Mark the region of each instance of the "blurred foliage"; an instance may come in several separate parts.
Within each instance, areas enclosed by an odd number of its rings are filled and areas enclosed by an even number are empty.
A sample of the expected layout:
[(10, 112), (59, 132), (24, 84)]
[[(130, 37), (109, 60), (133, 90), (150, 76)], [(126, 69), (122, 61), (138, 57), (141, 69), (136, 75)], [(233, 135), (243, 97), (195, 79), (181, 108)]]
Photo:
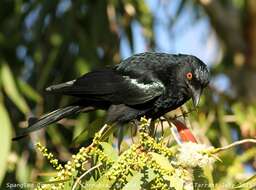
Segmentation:
[[(138, 24), (145, 41), (148, 50), (154, 50), (157, 46), (156, 42), (158, 38), (155, 34), (155, 25), (160, 21), (149, 8), (147, 1), (123, 0), (90, 0), (80, 1), (62, 0), (58, 1), (0, 0), (0, 7), (0, 140), (2, 144), (0, 162), (0, 181), (2, 188), (7, 189), (13, 184), (41, 181), (49, 181), (49, 175), (55, 175), (55, 171), (43, 158), (42, 154), (37, 152), (34, 144), (40, 140), (58, 159), (61, 165), (72, 158), (72, 154), (78, 151), (80, 147), (90, 145), (94, 136), (104, 123), (104, 113), (99, 111), (94, 113), (84, 114), (63, 120), (49, 128), (34, 133), (28, 138), (18, 142), (11, 142), (11, 138), (19, 128), (27, 126), (26, 119), (31, 116), (40, 116), (58, 107), (64, 106), (72, 101), (69, 97), (49, 96), (44, 93), (44, 88), (50, 85), (70, 80), (95, 68), (119, 63), (121, 59), (120, 52), (120, 39), (127, 39), (131, 52), (134, 52), (136, 34), (133, 29), (134, 23)], [(213, 79), (221, 74), (228, 78), (231, 84), (227, 91), (219, 91), (212, 83), (202, 98), (199, 110), (188, 114), (187, 125), (193, 127), (193, 132), (200, 143), (221, 147), (240, 139), (256, 137), (255, 101), (256, 97), (255, 79), (256, 71), (256, 34), (255, 13), (256, 6), (254, 0), (207, 1), (203, 0), (196, 0), (192, 1), (180, 0), (174, 14), (169, 19), (168, 27), (175, 28), (175, 24), (189, 8), (193, 11), (194, 24), (203, 17), (207, 17), (222, 47), (222, 58), (215, 61), (211, 68)], [(247, 179), (255, 180), (254, 174), (256, 166), (255, 147), (250, 144), (245, 144), (221, 153), (219, 156), (222, 162), (216, 162), (213, 169), (211, 178), (208, 171), (203, 171), (210, 183), (215, 184), (214, 189), (233, 189), (233, 184), (242, 189), (247, 189)], [(121, 151), (127, 151), (133, 139), (137, 137), (136, 127), (124, 129), (125, 139), (122, 143)], [(108, 144), (100, 145), (112, 159), (117, 160), (116, 150), (109, 148), (119, 139), (115, 133), (110, 136)], [(135, 173), (126, 185), (126, 189), (134, 182), (138, 181), (142, 178), (141, 173)], [(163, 6), (174, 3), (169, 0), (159, 0), (158, 6)], [(170, 137), (168, 130), (164, 130), (162, 140), (168, 141)], [(157, 132), (156, 137), (162, 136), (162, 132)], [(192, 109), (188, 103), (188, 110)], [(203, 172), (199, 170), (194, 172)]]

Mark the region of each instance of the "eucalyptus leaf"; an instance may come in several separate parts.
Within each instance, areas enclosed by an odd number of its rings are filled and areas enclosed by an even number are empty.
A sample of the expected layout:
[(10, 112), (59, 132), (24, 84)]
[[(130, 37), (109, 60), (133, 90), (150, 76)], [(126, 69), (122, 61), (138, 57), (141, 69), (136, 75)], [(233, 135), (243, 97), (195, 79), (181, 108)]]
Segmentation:
[(199, 167), (195, 167), (194, 169), (193, 167), (193, 178), (194, 176), (193, 185), (195, 190), (208, 190), (212, 189), (210, 187), (209, 181), (205, 175), (203, 169)]
[(105, 119), (103, 118), (97, 118), (96, 120), (89, 124), (89, 126), (84, 126), (84, 130), (82, 130), (82, 132), (77, 136), (75, 138), (72, 142), (72, 145), (70, 146), (76, 146), (74, 145), (80, 144), (86, 140), (88, 140), (90, 138), (94, 137), (94, 134), (101, 128), (103, 124)]
[(30, 110), (26, 102), (22, 96), (18, 91), (17, 87), (15, 83), (14, 77), (9, 67), (9, 65), (5, 64), (3, 64), (1, 68), (1, 73), (2, 85), (5, 92), (8, 96), (13, 102), (20, 110), (21, 111), (25, 114), (27, 114)]
[(139, 172), (136, 172), (126, 185), (124, 187), (122, 190), (130, 190), (135, 189), (133, 190), (141, 189), (142, 180), (143, 174)]
[(82, 184), (82, 189), (91, 190), (107, 190), (111, 189), (111, 187), (113, 183), (113, 181), (108, 179), (109, 178), (105, 175), (104, 175), (97, 180), (98, 181), (93, 181), (91, 180), (86, 183), (83, 186)]
[(251, 189), (256, 188), (256, 174), (254, 175), (248, 179), (236, 186), (235, 188), (242, 188)]
[(27, 83), (22, 80), (18, 80), (18, 84), (21, 91), (26, 97), (34, 101), (35, 102), (39, 103), (42, 102), (42, 98), (40, 94)]
[(20, 158), (17, 164), (16, 176), (17, 180), (21, 183), (24, 183), (28, 181), (29, 179), (29, 173), (31, 172), (28, 163), (27, 165), (27, 161), (28, 161), (26, 156), (24, 153)]
[(170, 186), (174, 188), (176, 190), (183, 190), (184, 188), (184, 180), (178, 176), (174, 175), (169, 176), (165, 175), (167, 176), (163, 176), (164, 179), (170, 181)]
[(117, 161), (118, 157), (118, 153), (113, 147), (113, 146), (108, 143), (104, 142), (102, 142), (100, 143), (102, 147), (105, 154), (114, 161)]
[(169, 160), (165, 156), (152, 152), (149, 153), (152, 155), (152, 159), (156, 161), (158, 165), (159, 164), (162, 168), (169, 170), (173, 170), (174, 169), (172, 165), (171, 165)]
[(2, 145), (1, 149), (0, 164), (0, 184), (2, 183), (7, 167), (7, 161), (9, 153), (11, 146), (11, 123), (10, 118), (5, 108), (2, 99), (0, 102), (0, 116), (1, 120), (0, 133), (0, 144)]

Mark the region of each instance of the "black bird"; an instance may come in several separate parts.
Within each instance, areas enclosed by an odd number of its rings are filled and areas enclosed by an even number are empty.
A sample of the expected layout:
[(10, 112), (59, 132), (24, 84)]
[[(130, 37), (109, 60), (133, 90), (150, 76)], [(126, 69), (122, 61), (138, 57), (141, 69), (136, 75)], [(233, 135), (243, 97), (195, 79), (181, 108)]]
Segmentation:
[(209, 72), (206, 65), (199, 59), (196, 56), (180, 54), (176, 55), (164, 53), (146, 52), (134, 55), (122, 61), (121, 63), (110, 68), (106, 68), (90, 72), (74, 80), (64, 83), (50, 86), (45, 90), (51, 93), (78, 97), (78, 101), (66, 107), (58, 109), (45, 115), (37, 120), (29, 121), (29, 127), (25, 129), (21, 134), (12, 140), (20, 139), (33, 131), (37, 130), (68, 116), (82, 112), (86, 112), (98, 109), (107, 110), (107, 116), (106, 123), (122, 125), (132, 120), (145, 116), (149, 118), (155, 119), (163, 115), (168, 112), (177, 108), (183, 104), (192, 97), (194, 105), (197, 106), (202, 92), (209, 82)]

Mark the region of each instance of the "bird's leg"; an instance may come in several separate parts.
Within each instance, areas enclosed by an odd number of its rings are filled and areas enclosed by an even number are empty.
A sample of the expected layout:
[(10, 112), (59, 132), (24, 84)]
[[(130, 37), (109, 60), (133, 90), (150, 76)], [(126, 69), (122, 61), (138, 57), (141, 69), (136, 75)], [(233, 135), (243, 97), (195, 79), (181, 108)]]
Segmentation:
[(133, 134), (133, 127), (130, 127), (130, 131), (132, 143), (134, 143)]
[(149, 126), (149, 135), (152, 137), (154, 137), (155, 131), (155, 120), (151, 120)]
[(164, 118), (166, 117), (160, 117), (159, 120), (161, 125), (162, 135), (163, 137), (164, 133), (164, 127), (163, 122), (168, 121)]
[(123, 126), (119, 126), (118, 128), (117, 135), (117, 142), (118, 152), (120, 155), (121, 146), (122, 140), (123, 142), (124, 134), (124, 130)]
[(197, 111), (196, 109), (193, 109), (186, 111), (183, 109), (181, 109), (182, 114), (178, 115), (176, 115), (170, 119), (173, 120), (174, 120), (181, 117), (186, 118), (188, 114), (192, 112)]
[(185, 125), (186, 125), (186, 124), (187, 118), (186, 120), (188, 113), (189, 113), (191, 112), (187, 111), (187, 107), (183, 106), (180, 107), (180, 108), (182, 115)]
[(161, 136), (165, 135), (164, 134), (164, 128), (163, 123), (164, 121), (160, 119), (159, 119), (161, 127)]
[(131, 122), (134, 126), (134, 127), (138, 128), (140, 124), (140, 121), (136, 119), (132, 120)]
[(140, 122), (136, 119), (134, 120), (132, 120), (131, 123), (135, 128), (134, 133), (133, 131), (133, 127), (131, 127), (131, 137), (133, 144), (134, 142), (133, 136), (136, 136), (138, 127), (139, 127)]
[(185, 115), (187, 112), (185, 109), (185, 107), (181, 106), (180, 109), (183, 117), (185, 117)]
[(153, 136), (156, 137), (157, 129), (160, 121), (158, 119), (156, 122), (155, 120), (154, 127), (154, 131)]

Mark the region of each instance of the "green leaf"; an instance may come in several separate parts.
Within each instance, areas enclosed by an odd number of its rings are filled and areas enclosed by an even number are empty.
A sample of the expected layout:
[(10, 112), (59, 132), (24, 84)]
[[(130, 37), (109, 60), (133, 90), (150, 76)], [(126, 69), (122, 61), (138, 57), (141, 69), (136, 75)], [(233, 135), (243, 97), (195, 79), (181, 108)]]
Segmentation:
[(89, 64), (88, 63), (85, 59), (80, 57), (80, 58), (77, 59), (75, 63), (77, 71), (79, 74), (80, 75), (82, 75), (89, 72), (90, 70)]
[(219, 118), (218, 116), (220, 127), (221, 133), (229, 143), (232, 143), (232, 138), (231, 133), (232, 135), (230, 127), (227, 126), (229, 125), (225, 122), (223, 121), (225, 121), (224, 118), (225, 114), (223, 105), (221, 106), (219, 106), (218, 112)]
[(170, 181), (170, 186), (174, 188), (176, 190), (183, 190), (184, 188), (184, 180), (179, 176), (175, 175), (169, 176), (170, 175), (166, 176), (168, 175), (162, 177), (165, 178), (163, 179)]
[(31, 86), (22, 80), (19, 80), (17, 81), (20, 89), (23, 94), (28, 98), (38, 103), (42, 102), (42, 98), (39, 93), (34, 90)]
[(153, 170), (154, 169), (149, 168), (148, 170), (147, 168), (148, 177), (147, 178), (148, 183), (149, 182), (155, 178), (157, 176)]
[(116, 161), (118, 158), (118, 153), (113, 147), (113, 146), (108, 143), (104, 142), (102, 142), (100, 143), (103, 149), (103, 152), (110, 158), (114, 161)]
[(2, 84), (5, 92), (8, 96), (13, 102), (20, 110), (22, 112), (25, 114), (26, 114), (30, 111), (28, 106), (26, 103), (26, 102), (19, 92), (18, 92), (13, 75), (8, 65), (7, 64), (3, 64), (1, 68), (1, 74)]
[(169, 170), (173, 170), (174, 169), (172, 165), (171, 166), (169, 159), (164, 156), (157, 153), (152, 152), (148, 153), (152, 155), (152, 159), (156, 161), (158, 165), (159, 164), (162, 168)]
[(27, 162), (27, 158), (25, 157), (27, 157), (24, 153), (20, 158), (17, 164), (16, 175), (17, 180), (21, 183), (24, 183), (28, 181), (29, 180), (30, 170), (29, 166)]
[(126, 190), (137, 189), (141, 189), (141, 185), (142, 183), (141, 179), (143, 176), (143, 174), (139, 172), (136, 172), (126, 185), (124, 187), (122, 190)]
[(195, 167), (194, 169), (193, 167), (193, 178), (194, 176), (193, 185), (195, 190), (209, 190), (211, 189), (209, 183), (209, 181), (205, 175), (203, 169), (199, 167)]
[(242, 188), (251, 189), (256, 188), (256, 174), (254, 175), (245, 181), (241, 183), (237, 186), (234, 188)]
[(104, 175), (101, 177), (96, 181), (92, 180), (90, 180), (86, 183), (83, 186), (82, 184), (83, 189), (90, 190), (107, 190), (111, 189), (112, 183), (113, 185), (113, 180), (109, 180), (107, 176), (105, 175)]
[(50, 41), (53, 46), (57, 46), (61, 45), (62, 41), (63, 41), (61, 35), (60, 35), (57, 33), (53, 33), (50, 37)]
[(75, 138), (72, 142), (71, 146), (74, 146), (80, 144), (86, 140), (87, 140), (92, 137), (94, 137), (94, 134), (102, 127), (105, 120), (105, 118), (97, 118), (96, 120), (89, 124), (89, 126), (85, 126), (85, 129), (76, 137)]
[(56, 48), (54, 49), (50, 52), (50, 53), (48, 58), (45, 64), (44, 65), (44, 66), (40, 73), (41, 73), (38, 80), (36, 88), (40, 90), (43, 90), (45, 87), (46, 83), (49, 78), (49, 74), (53, 68), (55, 63), (55, 61), (57, 58), (59, 50), (60, 49)]
[(82, 115), (78, 115), (78, 117), (76, 119), (76, 126), (73, 131), (73, 139), (74, 139), (80, 135), (87, 127), (84, 126), (88, 126), (90, 121), (89, 120), (89, 114), (80, 114)]
[(63, 190), (68, 190), (72, 189), (72, 185), (70, 181), (68, 181), (64, 183), (64, 187)]
[[(129, 175), (127, 178), (128, 183), (124, 186), (123, 190), (138, 189), (147, 189), (147, 185), (157, 176), (151, 168), (148, 168), (140, 172), (136, 171), (134, 171), (133, 170), (131, 178)], [(144, 186), (145, 184), (146, 186)]]
[(3, 101), (0, 101), (0, 116), (1, 120), (0, 131), (0, 144), (2, 145), (1, 149), (0, 164), (0, 184), (1, 184), (4, 177), (7, 166), (7, 160), (8, 156), (11, 146), (11, 124), (9, 116), (4, 106)]

